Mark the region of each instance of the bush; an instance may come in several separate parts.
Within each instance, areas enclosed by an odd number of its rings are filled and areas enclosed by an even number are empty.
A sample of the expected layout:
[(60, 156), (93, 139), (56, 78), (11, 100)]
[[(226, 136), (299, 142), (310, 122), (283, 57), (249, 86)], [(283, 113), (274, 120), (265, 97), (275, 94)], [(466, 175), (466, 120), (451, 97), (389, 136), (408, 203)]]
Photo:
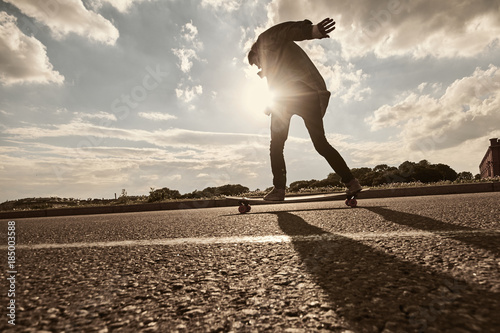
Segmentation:
[(165, 187), (161, 189), (157, 189), (151, 188), (148, 200), (148, 202), (156, 202), (165, 200), (170, 199), (177, 199), (181, 197), (180, 192), (176, 190), (170, 190), (169, 188)]

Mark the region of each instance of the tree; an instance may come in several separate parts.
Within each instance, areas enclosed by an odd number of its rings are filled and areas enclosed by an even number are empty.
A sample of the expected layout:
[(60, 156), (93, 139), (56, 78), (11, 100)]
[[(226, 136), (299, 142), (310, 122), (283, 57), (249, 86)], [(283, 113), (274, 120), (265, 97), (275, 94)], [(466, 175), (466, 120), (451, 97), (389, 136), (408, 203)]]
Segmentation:
[(420, 166), (424, 168), (428, 168), (431, 167), (431, 163), (424, 159), (425, 160), (421, 160), (418, 164), (418, 166)]
[(474, 179), (473, 173), (464, 171), (465, 172), (460, 172), (457, 176), (457, 180), (464, 181), (469, 181)]
[(414, 172), (416, 165), (416, 163), (408, 161), (405, 161), (398, 167), (399, 173), (402, 178), (406, 180), (405, 181), (409, 180), (411, 176)]
[(312, 180), (305, 181), (307, 180), (305, 180), (292, 182), (289, 187), (290, 191), (293, 192), (297, 192), (305, 188), (311, 188), (314, 183), (318, 181), (314, 179)]
[(341, 178), (338, 174), (334, 173), (329, 173), (326, 179), (327, 179), (330, 184), (332, 184), (332, 186), (342, 186), (341, 179)]
[(150, 188), (150, 192), (148, 200), (148, 202), (154, 202), (161, 201), (169, 199), (177, 199), (181, 197), (180, 192), (177, 190), (172, 190), (166, 187), (163, 187), (165, 188), (155, 190), (154, 188)]
[(425, 183), (437, 182), (438, 181), (442, 180), (442, 176), (440, 172), (435, 168), (433, 168), (429, 166), (424, 166), (423, 164), (419, 164), (417, 165), (416, 165), (413, 173), (411, 176), (412, 179), (418, 181)]
[(406, 182), (406, 178), (402, 176), (400, 171), (397, 167), (393, 167), (382, 175), (384, 176), (380, 178), (382, 179), (376, 179), (376, 181), (373, 185), (380, 185), (390, 183), (401, 183)]
[(200, 191), (196, 190), (190, 194), (186, 194), (181, 197), (185, 198), (211, 198), (221, 196), (221, 195), (234, 196), (249, 192), (249, 188), (238, 184), (230, 184), (217, 187), (208, 187)]
[(458, 175), (450, 166), (443, 164), (440, 163), (440, 164), (433, 165), (438, 171), (441, 174), (442, 180), (447, 180), (452, 181), (456, 180)]
[(373, 171), (377, 173), (384, 172), (388, 171), (390, 167), (386, 164), (380, 164), (382, 165), (378, 165), (373, 168)]
[(215, 194), (218, 195), (229, 195), (229, 196), (233, 195), (238, 195), (243, 193), (247, 193), (250, 189), (239, 184), (227, 184), (229, 185), (224, 185), (217, 188), (216, 189)]
[(362, 168), (353, 168), (351, 171), (354, 177), (357, 178), (361, 185), (370, 186), (372, 185), (373, 178), (372, 169), (370, 168), (364, 167)]

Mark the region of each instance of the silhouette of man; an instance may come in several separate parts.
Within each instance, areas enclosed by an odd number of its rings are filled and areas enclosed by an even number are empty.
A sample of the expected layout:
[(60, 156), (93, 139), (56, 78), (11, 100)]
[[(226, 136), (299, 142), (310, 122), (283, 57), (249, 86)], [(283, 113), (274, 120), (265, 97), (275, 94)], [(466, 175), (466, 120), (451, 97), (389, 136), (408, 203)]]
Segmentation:
[(266, 77), (269, 87), (276, 97), (274, 106), (269, 112), (271, 116), (271, 132), (270, 155), (274, 189), (265, 196), (264, 200), (277, 201), (284, 200), (286, 184), (286, 167), (283, 152), (288, 135), (291, 117), (295, 114), (303, 118), (306, 127), (317, 152), (324, 157), (333, 169), (342, 179), (347, 188), (347, 194), (352, 195), (362, 190), (359, 183), (353, 176), (341, 155), (330, 145), (325, 136), (323, 118), (327, 108), (330, 96), (323, 78), (308, 56), (294, 41), (329, 38), (328, 34), (335, 29), (335, 23), (333, 19), (327, 18), (314, 26), (310, 20), (294, 22), (286, 22), (273, 26), (261, 34), (251, 48), (248, 57), (249, 65), (255, 65), (262, 70), (258, 73), (261, 78)]

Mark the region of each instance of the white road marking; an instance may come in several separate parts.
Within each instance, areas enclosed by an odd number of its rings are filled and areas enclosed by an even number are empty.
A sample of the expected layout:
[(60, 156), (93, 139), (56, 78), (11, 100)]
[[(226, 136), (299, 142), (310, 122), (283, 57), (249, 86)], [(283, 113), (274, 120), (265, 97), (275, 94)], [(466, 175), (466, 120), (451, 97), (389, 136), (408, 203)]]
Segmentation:
[[(138, 246), (159, 246), (192, 245), (205, 245), (235, 243), (284, 243), (314, 241), (333, 241), (346, 238), (357, 240), (368, 240), (390, 238), (415, 238), (448, 237), (470, 235), (485, 235), (498, 234), (500, 237), (500, 230), (492, 229), (479, 229), (473, 230), (435, 231), (436, 232), (420, 231), (401, 231), (377, 233), (373, 232), (345, 233), (329, 233), (313, 235), (299, 235), (295, 236), (283, 235), (253, 236), (209, 237), (211, 238), (174, 238), (143, 240), (131, 240), (100, 242), (85, 242), (41, 244), (20, 244), (16, 245), (16, 249), (26, 249), (30, 250), (45, 249), (79, 248), (96, 247)], [(1, 248), (6, 249), (6, 245)]]

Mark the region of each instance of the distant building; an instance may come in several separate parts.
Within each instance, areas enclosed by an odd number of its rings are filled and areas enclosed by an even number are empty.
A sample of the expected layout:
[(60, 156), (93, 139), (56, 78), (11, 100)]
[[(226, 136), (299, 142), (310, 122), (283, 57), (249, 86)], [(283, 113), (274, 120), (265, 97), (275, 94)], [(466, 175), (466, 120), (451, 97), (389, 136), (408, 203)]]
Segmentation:
[(490, 139), (490, 146), (487, 151), (479, 167), (480, 169), (480, 174), (482, 178), (494, 177), (495, 176), (500, 176), (500, 141), (497, 137), (493, 139)]

